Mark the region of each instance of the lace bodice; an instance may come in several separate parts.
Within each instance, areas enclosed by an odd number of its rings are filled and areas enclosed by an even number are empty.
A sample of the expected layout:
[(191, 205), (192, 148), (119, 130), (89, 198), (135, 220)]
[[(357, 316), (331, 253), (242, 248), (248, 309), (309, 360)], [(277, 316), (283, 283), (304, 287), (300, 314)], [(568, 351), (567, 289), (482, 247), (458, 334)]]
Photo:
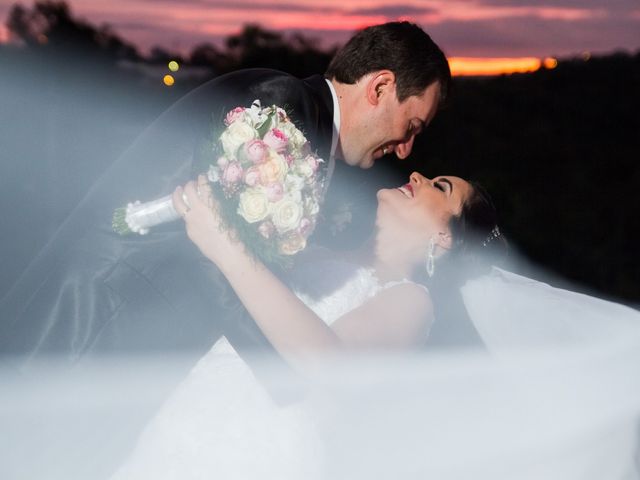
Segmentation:
[(297, 270), (292, 278), (295, 283), (294, 291), (299, 298), (321, 318), (330, 325), (337, 319), (366, 302), (382, 290), (404, 283), (409, 283), (409, 280), (404, 280), (381, 283), (376, 276), (372, 268), (359, 266), (348, 262), (338, 260), (326, 261), (321, 262), (322, 268), (317, 264), (310, 263)]

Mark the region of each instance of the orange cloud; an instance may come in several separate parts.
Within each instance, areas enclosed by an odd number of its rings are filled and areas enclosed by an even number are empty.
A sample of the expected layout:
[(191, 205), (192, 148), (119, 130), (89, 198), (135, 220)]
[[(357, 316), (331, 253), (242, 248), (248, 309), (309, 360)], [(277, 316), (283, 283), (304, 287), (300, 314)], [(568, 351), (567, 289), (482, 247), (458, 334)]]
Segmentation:
[(535, 71), (539, 69), (542, 63), (540, 59), (534, 57), (512, 58), (480, 58), (458, 57), (453, 57), (448, 59), (453, 76), (485, 76), (516, 73), (525, 73)]

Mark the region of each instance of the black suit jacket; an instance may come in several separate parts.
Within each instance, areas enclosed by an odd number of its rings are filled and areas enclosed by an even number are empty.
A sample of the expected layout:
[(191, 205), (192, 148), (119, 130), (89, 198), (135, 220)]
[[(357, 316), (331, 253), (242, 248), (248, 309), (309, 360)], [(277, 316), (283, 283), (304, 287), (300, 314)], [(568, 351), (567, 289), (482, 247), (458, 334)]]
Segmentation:
[(320, 156), (328, 160), (333, 126), (333, 105), (330, 91), (322, 75), (301, 80), (281, 72), (264, 69), (251, 69), (224, 75), (206, 83), (181, 99), (148, 128), (104, 174), (0, 303), (0, 354), (18, 354), (27, 359), (54, 352), (73, 362), (92, 353), (188, 350), (196, 359), (223, 333), (241, 352), (251, 348), (272, 349), (218, 270), (201, 255), (188, 239), (180, 222), (158, 228), (148, 236), (119, 237), (110, 230), (113, 209), (135, 199), (146, 201), (169, 193), (195, 175), (193, 161), (215, 126), (221, 126), (225, 113), (236, 106), (248, 106), (257, 98), (265, 105), (275, 104), (284, 107), (298, 127), (302, 129)]

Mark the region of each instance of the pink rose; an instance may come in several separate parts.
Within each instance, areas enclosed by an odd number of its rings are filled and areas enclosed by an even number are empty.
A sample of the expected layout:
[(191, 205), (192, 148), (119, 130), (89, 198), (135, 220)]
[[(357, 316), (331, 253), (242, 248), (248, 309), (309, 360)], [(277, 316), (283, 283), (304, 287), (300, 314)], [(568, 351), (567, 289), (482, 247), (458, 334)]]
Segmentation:
[(243, 175), (243, 170), (239, 162), (234, 162), (229, 163), (224, 170), (222, 176), (222, 182), (228, 184), (233, 184), (238, 182), (242, 179)]
[(272, 223), (268, 221), (265, 221), (260, 224), (258, 228), (258, 231), (264, 238), (269, 239), (273, 234), (275, 229)]
[(301, 235), (306, 238), (307, 238), (312, 231), (314, 227), (314, 223), (309, 219), (305, 217), (301, 219), (300, 224), (298, 230)]
[(288, 143), (288, 139), (284, 132), (277, 128), (273, 128), (266, 133), (263, 139), (264, 143), (265, 143), (276, 151), (276, 152), (281, 153), (285, 151)]
[(230, 125), (236, 121), (242, 118), (244, 113), (244, 108), (240, 107), (237, 107), (227, 113), (225, 119), (225, 125), (229, 126)]
[(220, 156), (217, 160), (217, 164), (219, 168), (224, 170), (227, 166), (229, 164), (229, 160), (228, 158), (224, 156)]
[(243, 145), (241, 154), (243, 159), (254, 164), (262, 163), (267, 160), (267, 155), (269, 147), (266, 143), (259, 139), (251, 140)]
[(284, 189), (282, 183), (273, 183), (266, 186), (265, 190), (268, 200), (273, 203), (277, 202), (283, 198), (284, 193)]
[(261, 176), (259, 168), (255, 166), (251, 166), (245, 171), (244, 176), (244, 182), (249, 186), (253, 187), (259, 184)]

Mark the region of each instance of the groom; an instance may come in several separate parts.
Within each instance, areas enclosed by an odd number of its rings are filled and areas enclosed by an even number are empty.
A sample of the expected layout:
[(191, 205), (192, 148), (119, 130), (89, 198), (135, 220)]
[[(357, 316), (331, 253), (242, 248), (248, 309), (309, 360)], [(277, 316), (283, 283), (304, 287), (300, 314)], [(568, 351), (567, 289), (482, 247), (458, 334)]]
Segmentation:
[[(333, 174), (322, 216), (326, 219), (332, 216), (330, 204), (343, 176), (339, 171), (346, 166), (367, 168), (384, 155), (394, 153), (401, 160), (410, 154), (415, 136), (430, 122), (448, 91), (451, 76), (445, 56), (429, 36), (416, 25), (406, 22), (396, 22), (370, 27), (358, 32), (336, 55), (325, 74), (301, 80), (284, 73), (265, 69), (244, 70), (219, 77), (194, 90), (162, 115), (102, 177), (0, 303), (0, 355), (20, 354), (22, 363), (48, 353), (62, 354), (70, 363), (90, 354), (187, 350), (200, 357), (223, 333), (240, 352), (256, 348), (269, 350), (269, 344), (219, 272), (201, 256), (187, 238), (180, 222), (158, 228), (146, 237), (118, 237), (109, 228), (113, 209), (135, 199), (148, 200), (166, 194), (198, 173), (198, 163), (212, 127), (220, 126), (226, 112), (237, 106), (248, 106), (257, 98), (265, 105), (275, 104), (285, 108)], [(318, 226), (318, 237), (323, 235), (323, 226)]]

